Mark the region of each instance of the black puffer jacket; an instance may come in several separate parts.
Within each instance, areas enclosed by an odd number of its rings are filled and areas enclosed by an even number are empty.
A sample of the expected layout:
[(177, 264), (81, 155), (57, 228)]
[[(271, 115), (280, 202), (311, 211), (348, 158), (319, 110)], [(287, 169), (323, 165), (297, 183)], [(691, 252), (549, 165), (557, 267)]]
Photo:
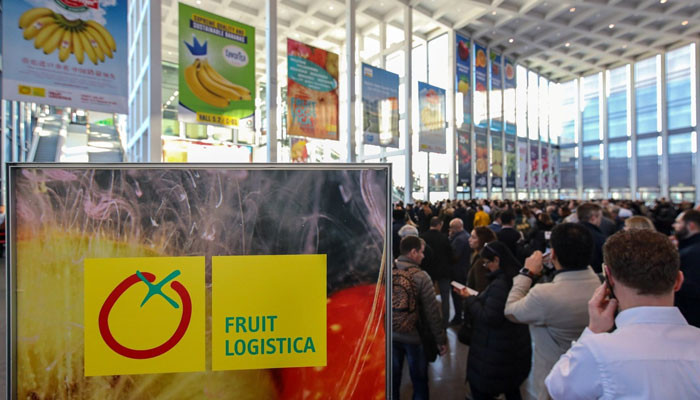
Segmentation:
[(531, 343), (528, 325), (516, 324), (506, 319), (504, 315), (504, 310), (507, 297), (512, 285), (512, 281), (501, 269), (488, 274), (491, 282), (487, 288), (477, 296), (468, 297), (465, 301), (465, 309), (469, 312), (473, 326), (473, 330), (467, 364), (467, 380), (480, 391), (488, 393), (498, 394), (508, 390), (518, 388), (527, 377), (531, 366)]

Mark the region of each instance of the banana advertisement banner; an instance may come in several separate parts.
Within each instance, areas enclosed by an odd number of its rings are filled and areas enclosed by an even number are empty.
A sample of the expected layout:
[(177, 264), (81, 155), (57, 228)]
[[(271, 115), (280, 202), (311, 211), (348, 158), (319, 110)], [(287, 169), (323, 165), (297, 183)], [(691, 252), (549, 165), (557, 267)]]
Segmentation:
[(474, 43), (474, 48), (475, 52), (474, 59), (474, 78), (475, 82), (474, 99), (474, 123), (476, 127), (483, 128), (487, 128), (489, 124), (488, 115), (488, 97), (487, 88), (488, 82), (487, 77), (488, 73), (487, 68), (488, 64), (487, 53), (487, 48), (477, 43)]
[(511, 135), (516, 135), (517, 131), (516, 120), (516, 70), (515, 65), (512, 60), (506, 57), (504, 61), (505, 88), (504, 93), (504, 108), (505, 130), (506, 134)]
[(387, 314), (389, 260), (384, 251), (390, 226), (390, 166), (382, 164), (335, 166), (282, 165), (142, 164), (97, 165), (18, 163), (8, 167), (8, 287), (8, 399), (121, 400), (164, 399), (244, 399), (293, 400), (311, 397), (322, 399), (387, 399), (389, 336), (384, 328), (391, 322)]
[(500, 132), (492, 133), (491, 138), (492, 151), (491, 152), (491, 171), (492, 187), (498, 188), (502, 187), (503, 181), (503, 139)]
[[(457, 52), (456, 65), (456, 80), (457, 96), (456, 101), (457, 107), (462, 109), (462, 125), (468, 127), (472, 122), (471, 114), (472, 100), (471, 91), (472, 87), (471, 83), (472, 79), (471, 74), (471, 40), (456, 33)], [(462, 102), (458, 101), (461, 96)]]
[(178, 113), (179, 119), (186, 122), (230, 126), (237, 126), (254, 118), (255, 106), (255, 28), (184, 4), (179, 2), (179, 100)]
[(476, 157), (475, 188), (486, 188), (488, 184), (488, 165), (489, 161), (488, 150), (488, 140), (486, 132), (479, 129), (475, 133)]
[(469, 188), (471, 184), (472, 157), (471, 148), (471, 135), (469, 130), (463, 129), (457, 129), (458, 147), (458, 186), (462, 186), (464, 188)]
[(386, 70), (362, 63), (362, 73), (363, 140), (365, 144), (399, 148), (399, 76)]
[(78, 108), (111, 113), (128, 113), (127, 14), (127, 0), (14, 0), (3, 2), (2, 18), (2, 99)]
[(515, 136), (510, 135), (506, 135), (505, 142), (506, 175), (506, 188), (515, 188), (516, 180), (516, 140)]
[(418, 84), (420, 129), (419, 134), (419, 151), (441, 153), (446, 153), (446, 90), (419, 81)]
[(288, 113), (287, 122), (287, 134), (323, 139), (339, 140), (338, 119), (339, 104), (338, 99), (338, 66), (339, 58), (338, 54), (334, 53), (299, 42), (292, 39), (287, 39), (288, 69), (287, 106)]

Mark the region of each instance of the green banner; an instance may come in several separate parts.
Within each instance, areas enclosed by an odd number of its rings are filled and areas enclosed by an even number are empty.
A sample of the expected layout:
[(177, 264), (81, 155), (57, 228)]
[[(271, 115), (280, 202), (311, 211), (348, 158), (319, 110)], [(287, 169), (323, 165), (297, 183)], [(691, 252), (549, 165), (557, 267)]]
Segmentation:
[(179, 118), (183, 121), (236, 126), (242, 118), (251, 118), (255, 110), (255, 28), (179, 3)]

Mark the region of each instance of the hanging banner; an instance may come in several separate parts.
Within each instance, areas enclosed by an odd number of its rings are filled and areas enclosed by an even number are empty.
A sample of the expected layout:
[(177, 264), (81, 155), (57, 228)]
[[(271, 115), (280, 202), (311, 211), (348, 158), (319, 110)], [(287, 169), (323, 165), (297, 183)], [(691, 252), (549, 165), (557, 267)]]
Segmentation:
[(560, 179), (559, 156), (559, 149), (553, 148), (552, 153), (552, 189), (556, 190), (560, 188)]
[(492, 187), (501, 188), (503, 184), (503, 140), (500, 133), (494, 134), (491, 135), (491, 143), (492, 147), (491, 156), (491, 171)]
[(399, 106), (398, 102), (399, 92), (399, 79), (398, 75), (376, 67), (362, 63), (362, 95), (363, 117), (363, 138), (364, 144), (399, 148)]
[(527, 189), (528, 185), (530, 169), (527, 158), (528, 158), (528, 142), (519, 140), (517, 143), (518, 149), (518, 170), (519, 174), (517, 179), (517, 183), (518, 189)]
[(516, 71), (514, 63), (508, 58), (504, 58), (504, 80), (505, 84), (504, 97), (504, 110), (505, 130), (506, 134), (512, 135), (516, 135), (517, 131), (516, 120)]
[(549, 151), (548, 147), (546, 143), (541, 143), (541, 182), (542, 188), (547, 189), (551, 188), (550, 174), (549, 155)]
[[(462, 107), (462, 126), (468, 127), (472, 123), (471, 112), (471, 86), (471, 43), (469, 39), (457, 34), (456, 37), (457, 48), (456, 69), (456, 80), (457, 96), (456, 100), (457, 108)], [(461, 102), (458, 100), (461, 96)]]
[(472, 162), (470, 134), (469, 130), (457, 129), (458, 147), (458, 186), (467, 187), (471, 187), (471, 168), (472, 170), (471, 162)]
[(215, 124), (229, 126), (237, 126), (244, 120), (254, 120), (255, 104), (255, 28), (184, 4), (179, 2), (179, 42), (178, 46), (179, 58), (179, 97), (178, 116), (180, 120), (192, 123)]
[(446, 153), (446, 94), (445, 90), (419, 81), (418, 83), (420, 128), (419, 135), (419, 151), (439, 153)]
[(501, 66), (502, 64), (502, 59), (501, 55), (491, 51), (489, 59), (490, 68), (489, 87), (490, 91), (489, 98), (489, 112), (491, 121), (490, 125), (492, 131), (502, 132), (503, 128), (503, 118), (502, 105), (503, 87)]
[(516, 148), (515, 150), (516, 138), (513, 136), (507, 135), (505, 139), (505, 147), (506, 169), (506, 188), (515, 188), (516, 180)]
[(488, 119), (487, 88), (488, 83), (487, 78), (487, 49), (476, 43), (474, 45), (475, 50), (474, 63), (475, 76), (474, 107), (474, 120), (475, 126), (482, 128), (487, 128), (489, 123)]
[(476, 159), (475, 188), (487, 188), (488, 166), (488, 144), (486, 132), (479, 130), (475, 131)]
[(539, 143), (536, 141), (530, 141), (529, 147), (530, 151), (530, 176), (529, 174), (530, 182), (530, 189), (541, 189), (540, 185), (541, 181), (540, 179), (539, 158)]
[(96, 111), (126, 114), (128, 110), (128, 77), (127, 0), (100, 1), (94, 0), (13, 0), (2, 2), (2, 99), (79, 108)]
[(392, 324), (387, 318), (388, 256), (384, 254), (390, 222), (390, 168), (383, 164), (309, 168), (292, 165), (245, 166), (189, 164), (58, 165), (21, 163), (8, 168), (8, 242), (9, 293), (13, 293), (7, 321), (11, 376), (6, 397), (14, 399), (51, 398), (96, 400), (240, 398), (285, 400), (302, 399), (310, 392), (325, 400), (346, 392), (359, 399), (386, 398), (389, 345), (385, 327)]
[(339, 59), (338, 55), (291, 39), (287, 39), (288, 68), (287, 117), (288, 135), (303, 136), (324, 139), (339, 140), (338, 131), (338, 63)]

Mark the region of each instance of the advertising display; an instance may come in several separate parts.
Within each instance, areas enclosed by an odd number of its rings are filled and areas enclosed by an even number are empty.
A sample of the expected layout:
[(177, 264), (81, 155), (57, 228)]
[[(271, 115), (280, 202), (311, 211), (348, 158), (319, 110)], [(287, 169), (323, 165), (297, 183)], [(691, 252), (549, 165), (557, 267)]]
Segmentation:
[(371, 399), (387, 397), (388, 359), (386, 291), (388, 257), (384, 255), (390, 211), (389, 166), (376, 164), (356, 166), (290, 165), (123, 164), (119, 165), (21, 164), (9, 166), (8, 231), (9, 238), (8, 289), (9, 398), (116, 399), (301, 399), (311, 393), (320, 398), (336, 398), (340, 392), (347, 398)]
[(560, 179), (559, 156), (559, 150), (554, 148), (552, 150), (552, 177), (551, 181), (552, 183), (551, 188), (556, 190), (560, 188)]
[(306, 139), (293, 137), (291, 139), (291, 154), (290, 158), (293, 163), (308, 163), (310, 158), (307, 146), (308, 142)]
[(488, 183), (487, 181), (488, 173), (488, 163), (489, 159), (488, 154), (488, 144), (486, 132), (479, 130), (475, 132), (476, 157), (475, 186), (477, 188), (486, 188)]
[(487, 128), (489, 123), (488, 119), (487, 88), (487, 66), (488, 62), (487, 57), (487, 49), (475, 42), (474, 47), (475, 51), (474, 60), (475, 79), (474, 104), (474, 125), (481, 128)]
[(550, 179), (549, 151), (547, 144), (543, 142), (541, 148), (541, 184), (543, 189), (549, 189), (551, 184)]
[(399, 76), (388, 71), (363, 63), (362, 68), (362, 98), (363, 120), (363, 140), (364, 144), (392, 147), (399, 148)]
[(541, 180), (539, 164), (539, 141), (530, 141), (529, 147), (530, 155), (530, 176), (529, 174), (530, 189), (539, 189), (540, 187)]
[(516, 180), (516, 138), (513, 136), (507, 135), (505, 139), (505, 146), (506, 180), (506, 188), (515, 188)]
[(14, 0), (2, 2), (2, 99), (60, 106), (67, 106), (105, 112), (126, 114), (128, 110), (127, 13), (127, 0)]
[(528, 185), (530, 169), (528, 163), (527, 156), (528, 158), (528, 144), (526, 141), (522, 141), (518, 140), (517, 144), (518, 148), (518, 167), (519, 175), (518, 173), (517, 183), (518, 189), (527, 189)]
[(458, 186), (469, 187), (471, 186), (471, 173), (472, 165), (471, 143), (469, 130), (457, 129), (458, 147), (458, 152), (457, 156), (458, 164)]
[(505, 83), (504, 98), (504, 108), (505, 130), (506, 134), (511, 135), (516, 135), (517, 131), (516, 118), (516, 72), (515, 65), (507, 56), (504, 60), (504, 78)]
[[(468, 126), (472, 123), (471, 112), (471, 86), (471, 61), (470, 57), (471, 53), (471, 42), (469, 39), (457, 34), (456, 37), (457, 48), (456, 69), (456, 87), (457, 95), (456, 102), (458, 111), (461, 104), (462, 110), (462, 122), (463, 126)], [(458, 102), (461, 96), (462, 101)]]
[(445, 90), (419, 81), (418, 84), (420, 129), (419, 134), (419, 151), (441, 153), (446, 153), (446, 94)]
[(179, 119), (188, 122), (236, 126), (244, 119), (254, 119), (255, 105), (255, 29), (251, 27), (184, 4), (179, 2), (179, 100), (178, 113)]
[(492, 187), (502, 187), (503, 181), (503, 140), (500, 133), (491, 135), (491, 143), (492, 147), (491, 156), (491, 171)]
[(502, 105), (503, 87), (501, 66), (502, 64), (502, 56), (492, 51), (491, 50), (489, 58), (490, 69), (489, 90), (490, 88), (489, 100), (489, 112), (491, 123), (491, 130), (499, 132), (503, 130), (503, 118)]
[(339, 140), (338, 132), (338, 113), (339, 109), (338, 96), (338, 55), (291, 39), (287, 39), (288, 69), (287, 108), (288, 112), (287, 125), (287, 134), (292, 135), (326, 139)]

